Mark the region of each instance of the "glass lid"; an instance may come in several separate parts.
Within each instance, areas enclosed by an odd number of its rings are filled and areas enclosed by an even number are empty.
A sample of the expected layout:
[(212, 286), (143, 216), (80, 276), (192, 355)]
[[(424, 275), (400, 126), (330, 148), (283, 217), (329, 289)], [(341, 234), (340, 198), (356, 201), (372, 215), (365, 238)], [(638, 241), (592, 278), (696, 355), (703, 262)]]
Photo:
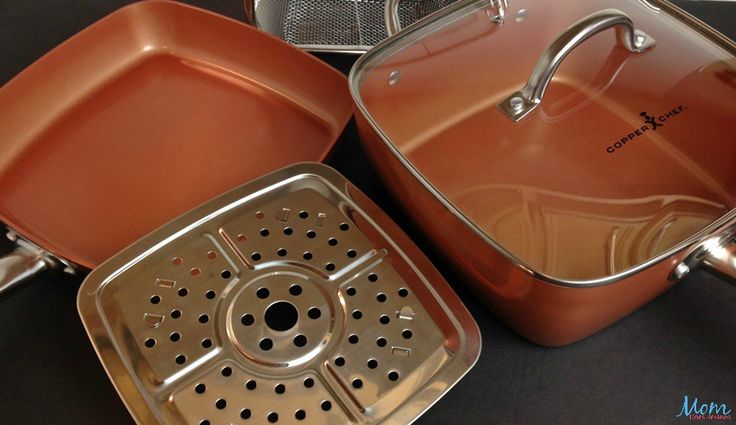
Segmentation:
[(463, 1), (379, 46), (358, 62), (351, 76), (351, 88), (359, 108), (395, 153), (403, 158), (425, 184), (434, 188), (451, 207), (525, 266), (551, 278), (569, 281), (589, 281), (613, 276), (670, 251), (712, 225), (736, 206), (736, 46), (666, 2), (596, 0), (559, 2), (533, 0)]

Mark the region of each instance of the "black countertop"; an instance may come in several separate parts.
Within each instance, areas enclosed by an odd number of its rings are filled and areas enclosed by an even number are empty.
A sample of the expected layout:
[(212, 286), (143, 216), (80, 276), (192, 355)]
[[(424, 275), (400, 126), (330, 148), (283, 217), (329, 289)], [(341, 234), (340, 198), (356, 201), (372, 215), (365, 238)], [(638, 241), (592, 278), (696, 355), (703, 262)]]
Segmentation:
[[(544, 348), (528, 342), (504, 326), (465, 289), (445, 260), (442, 252), (432, 248), (403, 213), (365, 160), (353, 123), (347, 128), (329, 162), (366, 192), (415, 239), (455, 288), (479, 324), (483, 339), (483, 351), (477, 364), (455, 388), (416, 422), (422, 424), (592, 424), (654, 424), (687, 423), (688, 419), (674, 417), (682, 408), (683, 396), (726, 404), (736, 412), (736, 287), (698, 271), (642, 309), (610, 327), (578, 343), (560, 348)], [(77, 424), (129, 424), (133, 423), (105, 374), (87, 338), (76, 311), (76, 293), (83, 276), (45, 275), (0, 297), (0, 423)], [(5, 83), (51, 48), (129, 1), (117, 0), (0, 0), (0, 82)], [(736, 39), (736, 3), (678, 1), (677, 3), (731, 37)], [(205, 0), (188, 2), (242, 20), (244, 10), (240, 0)], [(355, 56), (321, 55), (323, 59), (347, 73)]]

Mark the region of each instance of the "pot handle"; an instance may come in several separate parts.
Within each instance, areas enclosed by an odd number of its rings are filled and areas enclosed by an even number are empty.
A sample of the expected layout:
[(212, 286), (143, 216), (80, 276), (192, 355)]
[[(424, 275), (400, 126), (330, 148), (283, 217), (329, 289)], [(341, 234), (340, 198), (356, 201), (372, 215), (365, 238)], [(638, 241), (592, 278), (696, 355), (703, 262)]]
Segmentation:
[(29, 251), (22, 247), (18, 246), (14, 251), (0, 258), (0, 294), (1, 294), (18, 284), (30, 279), (51, 267), (46, 260), (41, 256)]
[(692, 270), (699, 267), (720, 277), (725, 278), (731, 282), (736, 284), (736, 237), (731, 231), (709, 238), (701, 243), (683, 260), (676, 266), (668, 278), (672, 281), (677, 281), (685, 277)]
[(736, 241), (730, 240), (726, 244), (710, 250), (705, 256), (702, 263), (705, 270), (726, 278), (732, 283), (736, 283)]
[(633, 53), (641, 52), (653, 46), (656, 42), (652, 37), (639, 30), (635, 29), (631, 19), (622, 11), (615, 9), (605, 9), (593, 13), (576, 22), (555, 39), (542, 54), (534, 68), (526, 84), (521, 90), (514, 93), (497, 105), (500, 110), (516, 123), (531, 112), (540, 104), (546, 90), (556, 70), (566, 56), (584, 41), (596, 34), (612, 27), (616, 27), (618, 40), (626, 49)]

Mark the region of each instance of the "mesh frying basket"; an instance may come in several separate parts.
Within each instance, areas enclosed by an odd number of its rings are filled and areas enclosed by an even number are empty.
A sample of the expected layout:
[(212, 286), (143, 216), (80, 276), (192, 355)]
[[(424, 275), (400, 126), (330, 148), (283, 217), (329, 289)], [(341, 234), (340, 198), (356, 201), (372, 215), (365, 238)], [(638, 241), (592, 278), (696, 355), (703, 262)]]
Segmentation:
[(474, 321), (445, 281), (404, 234), (376, 206), (335, 171), (321, 164), (298, 164), (266, 176), (219, 197), (182, 216), (118, 254), (90, 274), (80, 289), (77, 306), (92, 343), (111, 379), (137, 423), (197, 424), (272, 423), (338, 424), (351, 423), (409, 423), (427, 409), (473, 366), (480, 351), (480, 335)]
[(351, 53), (360, 53), (366, 51), (401, 28), (409, 25), (452, 3), (457, 0), (245, 0), (246, 14), (250, 23), (299, 47), (311, 51), (325, 51)]

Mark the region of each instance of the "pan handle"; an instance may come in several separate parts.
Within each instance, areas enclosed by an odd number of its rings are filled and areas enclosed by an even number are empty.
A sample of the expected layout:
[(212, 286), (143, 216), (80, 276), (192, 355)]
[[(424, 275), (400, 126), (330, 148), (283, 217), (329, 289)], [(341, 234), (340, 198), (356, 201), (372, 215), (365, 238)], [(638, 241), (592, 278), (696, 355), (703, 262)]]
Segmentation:
[(709, 251), (703, 259), (703, 263), (704, 269), (727, 279), (732, 283), (736, 283), (736, 241), (730, 240), (729, 242)]
[(254, 25), (256, 24), (255, 15), (255, 4), (254, 0), (244, 0), (244, 4), (245, 12), (246, 23), (251, 24), (249, 25)]
[(10, 253), (0, 258), (0, 295), (16, 285), (26, 281), (49, 269), (63, 268), (66, 273), (74, 274), (75, 270), (74, 266), (67, 261), (57, 257), (33, 243), (23, 238), (10, 229), (6, 235), (11, 241), (15, 242), (15, 249)]
[(736, 237), (731, 230), (725, 233), (720, 235), (713, 236), (699, 244), (687, 257), (677, 265), (670, 275), (669, 280), (674, 281), (682, 279), (691, 271), (697, 267), (701, 267), (705, 270), (736, 284)]
[(555, 39), (542, 54), (534, 68), (526, 84), (521, 90), (514, 93), (497, 105), (500, 110), (515, 122), (523, 118), (536, 108), (541, 102), (547, 87), (560, 63), (570, 52), (586, 40), (596, 34), (610, 28), (615, 27), (617, 31), (618, 41), (628, 50), (633, 53), (641, 52), (653, 46), (656, 41), (650, 36), (639, 30), (635, 29), (631, 19), (622, 11), (615, 9), (605, 9), (593, 13), (576, 22)]

